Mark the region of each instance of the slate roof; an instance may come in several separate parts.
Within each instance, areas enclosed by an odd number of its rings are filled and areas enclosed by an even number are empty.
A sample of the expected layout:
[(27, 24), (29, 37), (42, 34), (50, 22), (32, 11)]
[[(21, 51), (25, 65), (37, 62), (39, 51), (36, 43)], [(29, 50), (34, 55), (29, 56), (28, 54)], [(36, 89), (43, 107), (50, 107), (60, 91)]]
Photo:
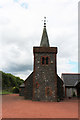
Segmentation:
[(80, 73), (62, 73), (61, 77), (64, 82), (65, 86), (76, 86), (76, 85), (80, 80)]
[(43, 30), (43, 32), (41, 40), (40, 47), (49, 47), (50, 46), (49, 43), (47, 32), (46, 27), (44, 27)]
[[(23, 82), (20, 86), (21, 89), (21, 87), (25, 87), (25, 85), (26, 81), (32, 79), (33, 77), (33, 71), (27, 78), (24, 82), (24, 84)], [(32, 80), (32, 82), (33, 82), (33, 81)]]
[(63, 81), (57, 74), (57, 82), (60, 81), (63, 83)]
[(31, 73), (26, 79), (24, 82), (24, 83), (28, 80), (32, 79), (33, 77), (33, 72), (31, 72)]
[(21, 87), (25, 87), (25, 84), (23, 83), (19, 86)]

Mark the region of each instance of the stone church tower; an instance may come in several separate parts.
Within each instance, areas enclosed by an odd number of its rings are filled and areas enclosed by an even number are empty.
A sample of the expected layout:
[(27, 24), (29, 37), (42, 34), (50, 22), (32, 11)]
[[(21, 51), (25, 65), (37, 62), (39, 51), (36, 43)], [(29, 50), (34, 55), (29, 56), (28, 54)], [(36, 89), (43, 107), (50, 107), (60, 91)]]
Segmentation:
[(57, 47), (50, 47), (49, 41), (46, 28), (46, 23), (44, 20), (44, 25), (43, 32), (41, 40), (40, 47), (35, 47), (33, 48), (34, 58), (34, 66), (33, 81), (33, 98), (31, 99), (38, 101), (36, 100), (41, 101), (57, 101), (57, 77), (56, 62)]
[(56, 71), (57, 66), (56, 65), (56, 61), (57, 47), (50, 47), (49, 41), (46, 28), (46, 20), (44, 20), (44, 25), (43, 32), (40, 45), (39, 47), (33, 47), (34, 59), (34, 67), (33, 71), (27, 78), (24, 82), (24, 88), (20, 88), (21, 90), (20, 89), (21, 95), (22, 95), (27, 99), (35, 101), (55, 101), (62, 100), (63, 98), (63, 82), (59, 76), (57, 74), (57, 69)]

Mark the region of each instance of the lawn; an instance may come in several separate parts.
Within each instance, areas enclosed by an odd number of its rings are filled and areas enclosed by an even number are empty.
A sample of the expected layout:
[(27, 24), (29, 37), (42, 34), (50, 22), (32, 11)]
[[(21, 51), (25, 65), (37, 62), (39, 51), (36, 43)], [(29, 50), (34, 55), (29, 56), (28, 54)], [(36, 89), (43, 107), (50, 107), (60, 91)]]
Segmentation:
[(0, 94), (4, 95), (7, 94), (12, 94), (12, 92), (6, 90), (2, 90), (1, 92), (0, 90)]

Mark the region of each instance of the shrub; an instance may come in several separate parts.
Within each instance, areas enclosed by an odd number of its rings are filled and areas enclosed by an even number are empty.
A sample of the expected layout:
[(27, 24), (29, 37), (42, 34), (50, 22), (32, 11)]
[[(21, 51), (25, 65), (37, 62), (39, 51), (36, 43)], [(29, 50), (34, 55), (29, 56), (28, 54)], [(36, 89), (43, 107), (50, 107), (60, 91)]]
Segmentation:
[(74, 91), (73, 93), (73, 97), (77, 96), (76, 95)]
[(19, 88), (17, 87), (13, 87), (12, 90), (13, 93), (19, 93)]

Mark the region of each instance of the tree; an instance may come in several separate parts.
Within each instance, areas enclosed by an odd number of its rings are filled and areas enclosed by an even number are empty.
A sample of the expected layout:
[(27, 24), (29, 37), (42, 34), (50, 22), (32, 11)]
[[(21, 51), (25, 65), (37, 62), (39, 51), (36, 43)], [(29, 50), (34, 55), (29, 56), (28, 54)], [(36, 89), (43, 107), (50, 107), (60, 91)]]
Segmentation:
[(15, 77), (15, 76), (9, 73), (6, 73), (2, 72), (2, 89), (11, 90), (12, 90), (13, 86), (14, 87), (18, 90), (20, 85), (24, 82), (24, 80), (19, 78), (20, 77)]

